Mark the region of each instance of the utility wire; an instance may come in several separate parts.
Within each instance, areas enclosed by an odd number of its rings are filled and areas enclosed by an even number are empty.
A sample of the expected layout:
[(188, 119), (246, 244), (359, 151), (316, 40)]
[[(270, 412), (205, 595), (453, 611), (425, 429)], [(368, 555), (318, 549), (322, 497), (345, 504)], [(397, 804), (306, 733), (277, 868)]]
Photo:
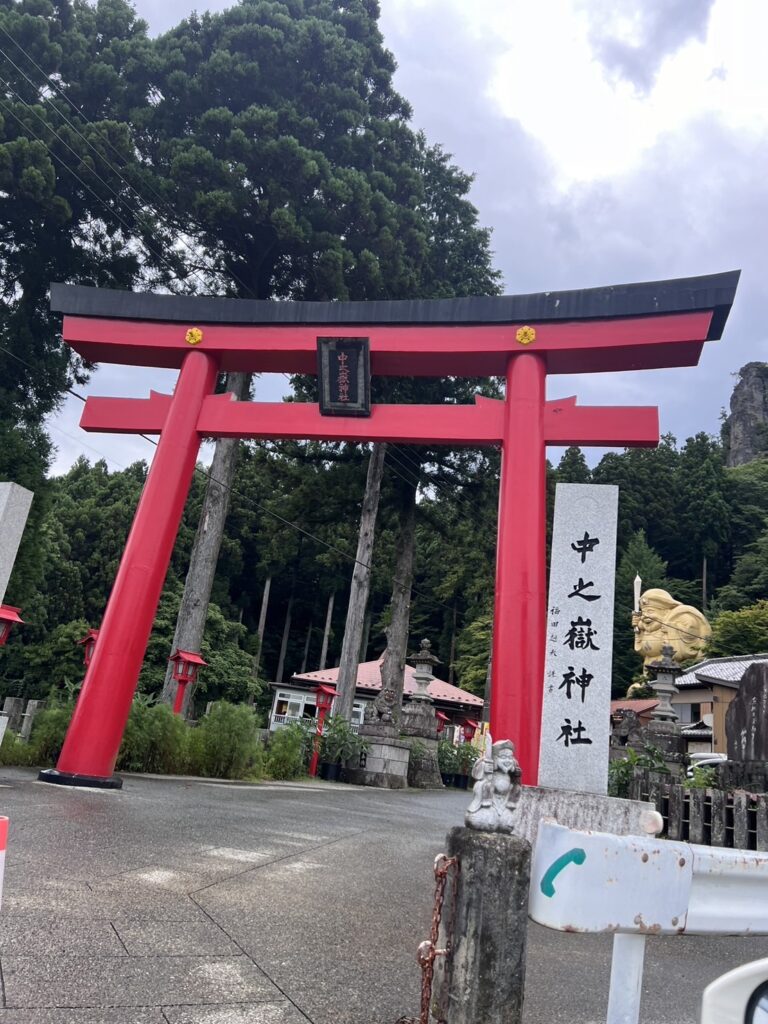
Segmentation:
[[(40, 100), (49, 105), (93, 152), (134, 194), (141, 205), (145, 207), (162, 221), (162, 217), (158, 214), (157, 206), (153, 207), (135, 187), (91, 142), (53, 101), (51, 96), (40, 95)], [(17, 46), (25, 56), (43, 76), (47, 84), (63, 97), (76, 113), (88, 124), (98, 129), (97, 125), (85, 116), (67, 96), (54, 80), (37, 64), (29, 53), (0, 25), (0, 31)], [(26, 108), (32, 110), (38, 118), (80, 161), (81, 157), (58, 134), (53, 127), (40, 117), (10, 84), (0, 79), (0, 83), (6, 86)], [(1, 47), (0, 53), (39, 94), (40, 85), (32, 80), (26, 73)], [(146, 183), (168, 213), (170, 222), (175, 221), (177, 216), (170, 204), (160, 196), (151, 184)], [(199, 253), (185, 240), (180, 229), (171, 223), (171, 227), (176, 233), (176, 241), (181, 243), (196, 259)], [(228, 272), (245, 293), (252, 296), (254, 291), (229, 267)], [(120, 196), (100, 175), (96, 175), (135, 216), (136, 211), (127, 202), (124, 196)], [(122, 161), (122, 157), (106, 135), (100, 135), (102, 140)], [(191, 272), (207, 288), (209, 284), (200, 277), (196, 268), (192, 267)], [(200, 225), (192, 221), (199, 228), (203, 230)]]
[[(372, 572), (375, 571), (373, 565), (357, 559), (355, 555), (326, 541), (271, 509), (256, 500), (256, 499), (212, 476), (209, 470), (196, 464), (195, 471), (207, 480), (216, 484), (231, 495), (236, 495), (247, 503), (330, 551)], [(416, 594), (452, 612), (452, 608), (432, 595), (428, 595), (411, 584), (411, 590)], [(0, 344), (0, 350), (8, 354), (34, 372), (34, 367), (25, 360)], [(67, 386), (65, 391), (84, 403), (88, 400), (85, 397)], [(145, 434), (137, 434), (156, 448), (159, 444), (156, 439)], [(110, 458), (92, 446), (88, 446), (93, 451), (105, 458)], [(404, 586), (404, 581), (393, 578), (392, 582)], [(62, 431), (67, 436), (71, 436)]]

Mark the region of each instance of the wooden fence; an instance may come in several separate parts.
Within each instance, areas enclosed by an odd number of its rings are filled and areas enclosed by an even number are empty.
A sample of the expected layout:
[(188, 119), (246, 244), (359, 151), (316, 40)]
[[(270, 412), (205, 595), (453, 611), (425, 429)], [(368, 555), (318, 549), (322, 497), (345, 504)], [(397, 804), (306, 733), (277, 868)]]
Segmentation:
[(715, 789), (690, 789), (674, 783), (668, 774), (644, 769), (637, 771), (630, 783), (628, 797), (651, 801), (665, 820), (664, 834), (667, 838), (705, 845), (755, 851), (768, 851), (768, 794), (737, 790), (728, 792)]

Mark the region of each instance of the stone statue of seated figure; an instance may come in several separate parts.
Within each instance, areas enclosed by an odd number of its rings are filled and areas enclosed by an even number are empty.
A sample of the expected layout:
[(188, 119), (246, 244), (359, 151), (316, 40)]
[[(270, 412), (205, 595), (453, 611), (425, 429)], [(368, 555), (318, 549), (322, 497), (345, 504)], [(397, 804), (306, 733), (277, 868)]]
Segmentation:
[(512, 832), (514, 811), (521, 793), (521, 769), (515, 756), (513, 743), (506, 739), (493, 744), (490, 735), (486, 735), (486, 747), (484, 757), (477, 759), (471, 773), (476, 780), (473, 790), (473, 799), (465, 815), (466, 826), (477, 830), (486, 831)]

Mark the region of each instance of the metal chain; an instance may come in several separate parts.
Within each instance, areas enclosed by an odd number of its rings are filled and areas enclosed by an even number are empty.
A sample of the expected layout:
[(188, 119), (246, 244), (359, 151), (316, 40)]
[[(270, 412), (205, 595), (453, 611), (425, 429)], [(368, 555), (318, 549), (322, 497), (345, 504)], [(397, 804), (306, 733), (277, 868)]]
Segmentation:
[[(451, 934), (447, 935), (445, 949), (437, 948), (448, 877), (453, 868), (451, 919), (451, 928), (454, 924), (460, 867), (458, 858), (441, 854), (436, 857), (434, 864), (434, 872), (436, 883), (430, 937), (419, 945), (416, 957), (422, 971), (421, 1010), (419, 1017), (401, 1017), (395, 1024), (429, 1024), (435, 960), (440, 956), (447, 956), (451, 949)], [(436, 1024), (447, 1024), (443, 1019)]]

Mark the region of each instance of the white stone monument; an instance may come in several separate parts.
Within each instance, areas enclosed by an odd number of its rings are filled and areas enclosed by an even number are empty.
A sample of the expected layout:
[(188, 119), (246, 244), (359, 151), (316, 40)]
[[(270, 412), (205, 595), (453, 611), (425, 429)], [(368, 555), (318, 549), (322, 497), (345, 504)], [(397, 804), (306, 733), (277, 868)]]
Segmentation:
[(2, 482), (0, 486), (0, 604), (3, 603), (6, 589), (14, 564), (30, 508), (33, 496), (32, 492), (14, 483)]
[(556, 492), (549, 591), (539, 782), (542, 787), (603, 794), (607, 791), (607, 771), (609, 755), (612, 652), (618, 494), (617, 486), (582, 484), (557, 484)]

